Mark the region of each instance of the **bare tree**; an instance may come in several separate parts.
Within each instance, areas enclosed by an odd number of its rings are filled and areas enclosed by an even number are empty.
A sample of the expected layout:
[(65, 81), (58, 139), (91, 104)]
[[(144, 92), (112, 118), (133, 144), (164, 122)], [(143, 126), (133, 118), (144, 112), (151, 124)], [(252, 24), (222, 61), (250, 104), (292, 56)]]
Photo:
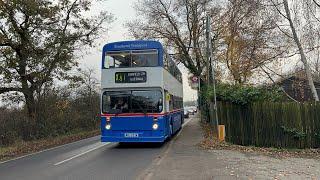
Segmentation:
[[(202, 76), (205, 65), (204, 40), (204, 29), (205, 11), (212, 7), (211, 6), (212, 0), (201, 0), (197, 1), (193, 0), (178, 0), (174, 1), (168, 0), (141, 0), (134, 6), (140, 18), (126, 24), (132, 36), (138, 39), (157, 39), (161, 40), (166, 44), (168, 49), (175, 52), (174, 58), (176, 59), (189, 69), (189, 71), (197, 76)], [(218, 13), (216, 10), (210, 9), (214, 12)], [(210, 14), (214, 17), (214, 13)]]
[[(304, 67), (309, 85), (315, 101), (319, 101), (319, 99), (314, 83), (312, 75), (312, 72), (306, 56), (305, 51), (301, 42), (301, 39), (299, 38), (295, 23), (294, 25), (294, 21), (292, 18), (291, 13), (288, 2), (287, 0), (282, 0), (282, 3), (276, 2), (275, 2), (272, 0), (271, 1), (272, 3), (276, 9), (278, 13), (282, 15), (287, 21), (289, 24), (290, 30), (292, 35), (285, 34), (289, 37), (293, 39), (298, 49), (300, 55), (300, 59), (304, 66)], [(286, 13), (282, 13), (281, 9), (278, 7), (281, 5), (283, 5), (285, 12)], [(296, 9), (298, 5), (296, 2), (292, 4), (296, 6), (295, 7)]]
[(30, 117), (34, 118), (36, 109), (36, 103), (35, 92), (40, 90), (46, 83), (50, 83), (56, 78), (61, 79), (65, 79), (69, 77), (67, 72), (77, 66), (76, 56), (75, 51), (88, 46), (93, 46), (94, 41), (104, 29), (103, 24), (112, 20), (111, 16), (105, 12), (101, 12), (97, 17), (84, 17), (84, 12), (89, 11), (91, 6), (91, 2), (87, 0), (60, 0), (56, 1), (48, 0), (19, 0), (15, 1), (5, 0), (0, 0), (0, 93), (13, 92), (21, 92), (24, 96), (27, 109)]
[(275, 23), (277, 16), (273, 14), (268, 14), (262, 2), (257, 0), (237, 0), (221, 1), (203, 0), (199, 1), (193, 0), (178, 0), (174, 1), (166, 0), (142, 0), (137, 3), (135, 7), (139, 18), (126, 24), (132, 36), (138, 39), (158, 39), (163, 41), (166, 45), (168, 49), (174, 52), (174, 57), (180, 62), (193, 74), (204, 77), (206, 69), (205, 36), (204, 37), (205, 25), (205, 16), (210, 15), (211, 20), (213, 56), (216, 59), (227, 67), (234, 81), (241, 84), (245, 83), (252, 74), (254, 70), (263, 64), (270, 62), (283, 53), (282, 49), (277, 46), (273, 46), (278, 42), (273, 42)]

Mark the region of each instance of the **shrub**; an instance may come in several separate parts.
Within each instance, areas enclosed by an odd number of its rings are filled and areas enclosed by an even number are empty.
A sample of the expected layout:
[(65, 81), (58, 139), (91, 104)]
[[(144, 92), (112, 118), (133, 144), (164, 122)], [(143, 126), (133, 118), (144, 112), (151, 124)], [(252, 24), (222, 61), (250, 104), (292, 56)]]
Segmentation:
[[(217, 99), (218, 101), (231, 102), (235, 104), (245, 105), (246, 104), (254, 102), (265, 101), (269, 101), (273, 102), (282, 101), (286, 99), (285, 95), (284, 94), (281, 90), (281, 89), (276, 87), (272, 88), (264, 88), (249, 86), (234, 85), (224, 84), (218, 84), (216, 87), (216, 91)], [(209, 100), (213, 100), (214, 94), (213, 86), (210, 86), (205, 88), (204, 94), (203, 94), (205, 99)]]
[(100, 101), (98, 93), (94, 92), (90, 94), (86, 93), (72, 95), (71, 89), (69, 94), (62, 93), (61, 89), (56, 90), (51, 90), (47, 91), (38, 98), (37, 102), (36, 121), (34, 122), (27, 118), (28, 116), (25, 107), (13, 109), (0, 108), (0, 146), (7, 146), (20, 139), (23, 140), (31, 140), (62, 135), (71, 133), (75, 131), (88, 131), (98, 129), (99, 125), (99, 113), (100, 109), (99, 104)]

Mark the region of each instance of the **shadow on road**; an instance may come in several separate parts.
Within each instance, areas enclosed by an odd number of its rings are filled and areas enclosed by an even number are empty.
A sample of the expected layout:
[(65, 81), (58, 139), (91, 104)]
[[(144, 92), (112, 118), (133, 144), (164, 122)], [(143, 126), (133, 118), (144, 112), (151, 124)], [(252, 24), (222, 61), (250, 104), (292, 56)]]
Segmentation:
[(167, 143), (165, 142), (161, 143), (119, 143), (115, 146), (112, 148), (119, 149), (134, 149), (151, 148), (160, 148), (162, 147)]

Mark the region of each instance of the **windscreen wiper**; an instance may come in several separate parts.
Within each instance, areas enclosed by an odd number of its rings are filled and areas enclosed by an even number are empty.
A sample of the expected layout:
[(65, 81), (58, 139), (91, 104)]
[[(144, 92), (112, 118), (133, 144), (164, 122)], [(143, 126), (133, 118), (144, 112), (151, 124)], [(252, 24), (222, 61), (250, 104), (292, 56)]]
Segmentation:
[(135, 103), (138, 104), (139, 109), (144, 113), (145, 116), (147, 113), (147, 109), (144, 109), (139, 103)]

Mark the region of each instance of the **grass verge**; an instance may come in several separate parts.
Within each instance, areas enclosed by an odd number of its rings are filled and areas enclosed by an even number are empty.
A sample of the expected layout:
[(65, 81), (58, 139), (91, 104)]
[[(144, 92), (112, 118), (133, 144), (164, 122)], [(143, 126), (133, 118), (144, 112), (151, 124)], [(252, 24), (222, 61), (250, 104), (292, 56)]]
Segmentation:
[(287, 158), (291, 157), (308, 158), (316, 158), (320, 159), (320, 148), (316, 149), (293, 149), (269, 148), (261, 147), (249, 146), (245, 146), (237, 145), (226, 142), (221, 142), (214, 136), (213, 131), (210, 125), (203, 123), (200, 125), (202, 126), (204, 135), (204, 139), (199, 144), (201, 148), (208, 150), (228, 150), (239, 151), (245, 153), (249, 153), (259, 155), (264, 155), (273, 157), (278, 158)]
[(87, 138), (95, 136), (100, 134), (100, 130), (95, 130), (93, 131), (86, 131), (76, 132), (65, 135), (54, 137), (30, 141), (18, 141), (14, 144), (10, 146), (6, 147), (0, 147), (0, 162), (28, 154), (51, 148), (57, 146), (70, 143), (76, 141)]

